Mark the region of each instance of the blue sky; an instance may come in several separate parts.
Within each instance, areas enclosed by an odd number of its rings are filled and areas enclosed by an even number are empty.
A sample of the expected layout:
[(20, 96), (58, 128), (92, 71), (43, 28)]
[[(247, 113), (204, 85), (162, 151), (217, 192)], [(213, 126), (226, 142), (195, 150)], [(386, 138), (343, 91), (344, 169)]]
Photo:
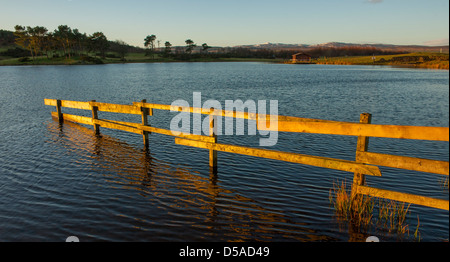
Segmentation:
[(15, 25), (45, 26), (52, 31), (59, 25), (64, 24), (88, 34), (101, 31), (111, 40), (122, 40), (132, 45), (143, 46), (143, 40), (147, 35), (155, 34), (162, 45), (168, 40), (174, 45), (184, 45), (184, 41), (189, 38), (198, 44), (207, 43), (211, 46), (229, 46), (270, 42), (275, 43), (308, 44), (316, 44), (328, 42), (336, 42), (435, 45), (449, 43), (449, 0), (278, 0), (274, 1), (262, 0), (173, 0), (169, 1), (133, 0), (0, 0), (0, 29), (13, 30)]

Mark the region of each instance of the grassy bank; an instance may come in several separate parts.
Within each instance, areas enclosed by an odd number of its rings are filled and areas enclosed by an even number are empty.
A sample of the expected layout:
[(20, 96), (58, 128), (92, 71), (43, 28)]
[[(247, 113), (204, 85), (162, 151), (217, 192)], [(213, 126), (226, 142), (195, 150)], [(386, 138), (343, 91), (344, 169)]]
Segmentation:
[(131, 63), (136, 62), (157, 62), (166, 61), (166, 59), (162, 59), (156, 57), (153, 59), (140, 54), (130, 54), (130, 56), (125, 57), (125, 61), (119, 58), (109, 57), (102, 58), (93, 55), (73, 56), (70, 59), (65, 57), (58, 57), (48, 58), (45, 56), (41, 56), (33, 58), (29, 57), (25, 58), (0, 58), (0, 65), (14, 65), (12, 66), (21, 65), (72, 65), (95, 64), (124, 63), (129, 62)]
[(449, 70), (449, 54), (437, 53), (410, 53), (406, 54), (394, 55), (374, 56), (340, 57), (320, 58), (314, 61), (317, 64), (326, 64), (349, 65), (379, 65), (402, 66), (422, 68), (441, 69)]

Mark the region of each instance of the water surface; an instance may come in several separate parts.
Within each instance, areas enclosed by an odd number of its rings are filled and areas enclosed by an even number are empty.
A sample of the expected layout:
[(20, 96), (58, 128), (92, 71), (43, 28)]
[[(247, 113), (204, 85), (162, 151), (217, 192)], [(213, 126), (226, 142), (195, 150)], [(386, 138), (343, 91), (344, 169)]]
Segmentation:
[[(352, 181), (352, 174), (344, 172), (227, 153), (218, 152), (218, 175), (211, 174), (208, 167), (208, 151), (175, 145), (173, 137), (154, 134), (150, 135), (150, 149), (148, 153), (143, 148), (141, 136), (120, 131), (102, 129), (100, 138), (93, 135), (92, 127), (66, 123), (60, 125), (49, 116), (54, 108), (44, 105), (44, 98), (126, 104), (144, 99), (153, 103), (169, 104), (180, 98), (192, 103), (192, 92), (201, 92), (203, 101), (213, 99), (223, 102), (227, 100), (278, 100), (280, 115), (358, 122), (360, 113), (371, 113), (375, 124), (449, 126), (449, 73), (445, 71), (363, 66), (309, 65), (290, 65), (255, 63), (165, 63), (76, 66), (32, 66), (0, 68), (0, 175), (0, 241), (63, 241), (74, 234), (82, 241), (344, 241), (362, 239), (371, 233), (386, 241), (414, 241), (412, 235), (420, 218), (421, 241), (448, 241), (448, 212), (414, 205), (410, 207), (410, 236), (398, 236), (376, 228), (365, 234), (351, 234), (347, 224), (337, 220), (329, 201), (329, 191), (336, 181)], [(280, 133), (275, 150), (353, 160), (357, 138), (325, 135)], [(443, 186), (444, 176), (381, 167), (383, 178), (367, 177), (369, 186), (439, 198), (448, 200), (448, 188)], [(449, 161), (449, 142), (439, 142), (370, 138), (369, 151)], [(258, 136), (220, 136), (219, 142), (258, 147)], [(167, 128), (174, 113), (156, 111), (149, 120), (152, 126)], [(100, 112), (99, 117), (140, 123), (140, 117)], [(63, 112), (91, 116), (89, 111), (63, 109)]]

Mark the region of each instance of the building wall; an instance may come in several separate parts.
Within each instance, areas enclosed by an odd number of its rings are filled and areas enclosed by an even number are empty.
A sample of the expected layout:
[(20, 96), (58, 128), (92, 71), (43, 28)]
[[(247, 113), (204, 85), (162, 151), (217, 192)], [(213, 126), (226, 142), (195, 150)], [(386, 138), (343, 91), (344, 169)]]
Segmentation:
[(294, 54), (293, 59), (295, 61), (310, 61), (311, 59), (311, 57), (304, 55), (299, 55), (295, 56)]

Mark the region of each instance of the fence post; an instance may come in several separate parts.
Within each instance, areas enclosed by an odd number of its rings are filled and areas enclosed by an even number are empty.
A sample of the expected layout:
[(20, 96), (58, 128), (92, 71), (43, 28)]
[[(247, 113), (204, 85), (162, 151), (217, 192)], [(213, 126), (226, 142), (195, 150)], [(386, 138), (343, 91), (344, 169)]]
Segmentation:
[[(214, 138), (214, 143), (218, 142), (217, 141), (217, 131), (216, 116), (212, 115), (209, 116), (210, 126), (210, 136)], [(209, 153), (209, 162), (210, 168), (214, 171), (218, 170), (217, 169), (217, 151), (211, 149)]]
[(96, 101), (97, 100), (91, 100), (92, 113), (93, 123), (94, 130), (96, 135), (99, 135), (100, 133), (100, 125), (96, 124), (95, 123), (95, 119), (98, 119), (98, 107), (93, 105)]
[[(148, 126), (148, 120), (147, 116), (151, 114), (150, 113), (151, 111), (147, 108), (145, 108), (141, 106), (141, 109), (142, 125), (147, 126)], [(142, 132), (143, 136), (144, 147), (147, 149), (149, 146), (149, 141), (148, 137), (149, 133), (148, 131), (144, 131)], [(145, 103), (148, 101), (145, 99), (144, 99), (141, 101), (143, 105)]]
[(63, 123), (63, 117), (61, 109), (61, 100), (57, 100), (56, 107), (58, 117), (59, 123)]
[[(357, 187), (365, 184), (365, 175), (360, 173), (354, 173), (354, 175), (352, 187), (352, 191), (351, 193), (353, 197), (355, 196), (357, 191)], [(368, 149), (369, 137), (362, 136), (358, 136), (357, 144), (356, 153), (359, 151), (367, 151)], [(362, 113), (360, 116), (360, 123), (366, 124), (370, 124), (372, 119), (372, 115), (368, 113)], [(359, 154), (356, 154), (355, 161), (359, 162), (358, 156), (357, 155)]]

